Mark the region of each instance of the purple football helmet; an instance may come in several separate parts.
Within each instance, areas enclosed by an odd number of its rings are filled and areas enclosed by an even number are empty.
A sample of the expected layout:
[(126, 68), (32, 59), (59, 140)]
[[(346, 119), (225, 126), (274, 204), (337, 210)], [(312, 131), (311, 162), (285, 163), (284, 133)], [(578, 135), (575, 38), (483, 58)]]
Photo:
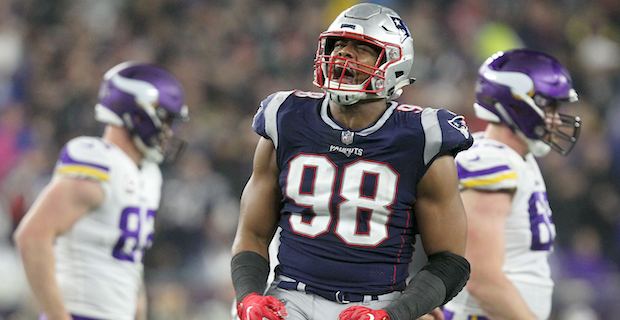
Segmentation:
[(148, 160), (160, 163), (165, 159), (171, 160), (177, 157), (184, 148), (185, 143), (166, 135), (164, 124), (171, 125), (173, 119), (188, 121), (188, 108), (184, 102), (184, 93), (180, 82), (168, 71), (158, 66), (151, 64), (131, 62), (124, 62), (106, 71), (99, 93), (99, 101), (95, 108), (96, 120), (117, 126), (126, 128), (130, 133), (136, 146)]
[(568, 154), (576, 142), (580, 131), (580, 117), (557, 113), (561, 103), (578, 101), (578, 97), (572, 85), (572, 80), (568, 71), (554, 58), (546, 54), (527, 49), (517, 49), (505, 52), (498, 52), (486, 60), (478, 70), (478, 80), (476, 84), (477, 101), (474, 105), (476, 116), (482, 119), (507, 125), (514, 132), (527, 142), (531, 152), (537, 157), (545, 156), (552, 148), (563, 155)]

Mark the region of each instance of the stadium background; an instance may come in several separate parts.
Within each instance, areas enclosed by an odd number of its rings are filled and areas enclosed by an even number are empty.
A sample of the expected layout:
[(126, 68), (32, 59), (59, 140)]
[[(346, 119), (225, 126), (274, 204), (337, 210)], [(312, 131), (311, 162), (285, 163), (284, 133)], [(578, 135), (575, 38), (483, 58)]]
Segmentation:
[[(356, 2), (349, 0), (0, 0), (0, 319), (35, 319), (37, 312), (29, 293), (10, 235), (17, 223), (50, 177), (59, 149), (68, 139), (80, 135), (99, 135), (103, 126), (92, 119), (102, 73), (123, 60), (135, 60), (160, 63), (178, 76), (185, 87), (191, 120), (177, 132), (190, 143), (190, 148), (176, 167), (164, 167), (165, 189), (153, 248), (149, 251), (145, 262), (149, 301), (149, 319), (228, 319), (233, 295), (229, 273), (230, 247), (236, 226), (239, 195), (251, 171), (252, 154), (257, 138), (249, 125), (259, 102), (273, 91), (295, 89), (312, 90), (312, 68), (318, 35), (340, 11)], [(443, 107), (465, 115), (472, 132), (484, 127), (472, 114), (473, 90), (477, 68), (485, 57), (496, 51), (519, 47), (537, 49), (554, 55), (569, 68), (581, 99), (566, 112), (581, 115), (584, 126), (577, 147), (568, 158), (553, 154), (539, 161), (548, 184), (549, 198), (558, 235), (552, 261), (556, 286), (552, 319), (620, 319), (620, 124), (620, 4), (615, 0), (385, 0), (376, 2), (396, 9), (412, 32), (415, 49), (414, 72), (417, 80), (398, 101), (424, 106)]]

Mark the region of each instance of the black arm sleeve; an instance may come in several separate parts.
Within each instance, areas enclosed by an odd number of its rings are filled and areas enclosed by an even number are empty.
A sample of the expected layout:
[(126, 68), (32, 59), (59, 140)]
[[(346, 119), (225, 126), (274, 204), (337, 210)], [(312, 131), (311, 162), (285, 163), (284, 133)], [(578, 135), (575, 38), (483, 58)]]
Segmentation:
[(252, 293), (257, 293), (261, 295), (264, 293), (268, 276), (270, 271), (269, 262), (262, 256), (255, 252), (247, 251), (243, 251), (234, 256), (231, 261), (231, 272), (232, 280), (236, 295), (237, 302), (240, 302), (248, 295)]
[(466, 259), (460, 256), (446, 251), (429, 256), (429, 261), (412, 279), (400, 297), (385, 308), (391, 320), (413, 320), (431, 311), (435, 308), (446, 303), (459, 293), (465, 285), (469, 278), (470, 270), (470, 266)]
[(429, 256), (429, 262), (423, 269), (428, 271), (442, 280), (446, 289), (446, 297), (442, 304), (446, 303), (456, 296), (463, 288), (469, 279), (470, 271), (470, 266), (468, 261), (464, 257), (445, 251)]

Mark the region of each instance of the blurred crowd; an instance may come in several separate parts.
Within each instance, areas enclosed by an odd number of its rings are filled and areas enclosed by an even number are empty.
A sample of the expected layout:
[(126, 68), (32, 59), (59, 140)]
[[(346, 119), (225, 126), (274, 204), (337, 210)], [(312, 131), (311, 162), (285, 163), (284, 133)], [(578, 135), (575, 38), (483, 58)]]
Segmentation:
[[(261, 100), (276, 90), (317, 90), (312, 84), (312, 69), (318, 36), (340, 11), (357, 2), (350, 0), (1, 0), (0, 5), (0, 319), (37, 319), (37, 309), (33, 303), (10, 235), (51, 175), (59, 150), (67, 140), (80, 135), (101, 135), (102, 125), (94, 121), (93, 111), (103, 73), (125, 59), (158, 63), (175, 73), (184, 85), (191, 121), (174, 129), (191, 145), (178, 164), (164, 166), (164, 195), (158, 217), (154, 245), (145, 258), (149, 319), (229, 319), (234, 294), (229, 274), (230, 248), (236, 227), (240, 193), (251, 172), (251, 163), (258, 136), (251, 129), (252, 117)], [(620, 319), (620, 92), (620, 6), (616, 0), (373, 0), (398, 11), (414, 37), (415, 56), (413, 75), (418, 79), (397, 101), (423, 106), (442, 107), (464, 115), (472, 132), (483, 129), (484, 124), (473, 116), (474, 86), (478, 65), (495, 51), (521, 47), (536, 49), (556, 56), (571, 72), (580, 101), (569, 106), (570, 114), (581, 115), (583, 126), (577, 147), (568, 157), (552, 154), (540, 161), (558, 234), (552, 259), (556, 288), (552, 319)]]

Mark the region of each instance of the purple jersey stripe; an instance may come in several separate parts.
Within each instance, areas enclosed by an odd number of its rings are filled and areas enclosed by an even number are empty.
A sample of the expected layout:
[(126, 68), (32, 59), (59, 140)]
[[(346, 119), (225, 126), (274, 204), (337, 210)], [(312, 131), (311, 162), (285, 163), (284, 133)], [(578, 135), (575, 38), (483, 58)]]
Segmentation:
[(445, 308), (444, 307), (443, 312), (445, 320), (452, 320), (454, 316), (454, 312), (451, 311)]
[(99, 319), (84, 317), (73, 315), (72, 316), (73, 320), (99, 320)]
[[(443, 312), (445, 320), (452, 320), (454, 317), (455, 313), (445, 308), (444, 307)], [(467, 320), (490, 320), (485, 316), (481, 316), (471, 315), (467, 317)]]
[(63, 165), (76, 164), (80, 165), (84, 165), (97, 168), (104, 171), (109, 172), (109, 168), (105, 166), (98, 165), (90, 163), (82, 162), (74, 160), (70, 157), (67, 151), (65, 146), (61, 151), (61, 152), (59, 156), (59, 160)]
[(464, 179), (468, 178), (481, 176), (495, 173), (507, 170), (511, 170), (510, 169), (509, 167), (505, 165), (491, 168), (478, 171), (468, 171), (457, 162), (456, 164), (457, 166), (458, 178), (460, 179)]
[[(80, 316), (78, 316), (71, 314), (73, 320), (100, 320), (100, 319), (84, 317)], [(49, 319), (45, 316), (47, 315), (42, 314), (41, 316), (40, 314), (39, 320), (47, 320)]]

